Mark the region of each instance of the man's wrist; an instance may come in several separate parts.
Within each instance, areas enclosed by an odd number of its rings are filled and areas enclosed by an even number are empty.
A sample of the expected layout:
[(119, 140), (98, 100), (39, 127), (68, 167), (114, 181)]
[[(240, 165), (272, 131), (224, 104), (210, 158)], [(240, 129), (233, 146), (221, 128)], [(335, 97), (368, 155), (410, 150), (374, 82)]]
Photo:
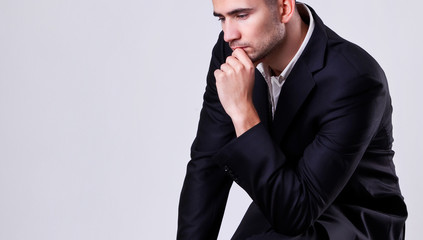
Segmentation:
[(238, 114), (237, 116), (232, 116), (232, 121), (234, 125), (237, 137), (241, 136), (244, 133), (259, 123), (260, 123), (260, 119), (254, 107), (252, 107), (242, 114)]

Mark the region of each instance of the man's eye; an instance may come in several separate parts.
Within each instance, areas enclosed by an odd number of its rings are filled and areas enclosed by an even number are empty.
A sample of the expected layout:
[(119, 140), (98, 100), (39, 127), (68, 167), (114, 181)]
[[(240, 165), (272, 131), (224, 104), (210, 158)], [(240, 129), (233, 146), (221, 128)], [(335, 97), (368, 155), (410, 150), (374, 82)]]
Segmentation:
[(218, 21), (219, 21), (223, 22), (225, 19), (226, 18), (220, 17), (219, 16)]
[(236, 16), (238, 17), (236, 18), (240, 19), (244, 19), (249, 15), (245, 14), (240, 14)]

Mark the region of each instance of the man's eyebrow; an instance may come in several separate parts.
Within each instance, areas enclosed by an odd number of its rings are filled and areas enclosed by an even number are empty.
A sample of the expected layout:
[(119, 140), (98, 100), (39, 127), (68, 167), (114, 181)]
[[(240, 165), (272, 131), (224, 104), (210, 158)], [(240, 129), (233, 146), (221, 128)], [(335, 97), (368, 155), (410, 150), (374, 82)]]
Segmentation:
[[(253, 10), (253, 8), (238, 8), (236, 9), (235, 9), (227, 13), (226, 15), (231, 16), (236, 15), (240, 13), (247, 12), (249, 12)], [(219, 17), (223, 17), (223, 14), (219, 13), (218, 13), (214, 11), (213, 14), (214, 16)]]

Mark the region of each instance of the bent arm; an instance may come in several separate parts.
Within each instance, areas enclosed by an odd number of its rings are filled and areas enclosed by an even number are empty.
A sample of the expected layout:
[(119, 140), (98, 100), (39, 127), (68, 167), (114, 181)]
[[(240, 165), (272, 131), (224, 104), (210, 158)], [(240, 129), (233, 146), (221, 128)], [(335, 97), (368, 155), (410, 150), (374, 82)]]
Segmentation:
[(191, 159), (187, 166), (187, 171), (180, 198), (178, 218), (178, 227), (177, 240), (211, 240), (217, 238), (223, 215), (229, 191), (233, 181), (224, 172), (212, 157), (226, 144), (235, 138), (235, 132), (231, 120), (224, 111), (218, 99), (213, 72), (222, 64), (223, 54), (223, 47), (222, 36), (214, 48), (207, 79), (207, 87), (204, 96), (204, 100), (203, 107), (201, 111), (197, 135), (192, 145), (191, 152)]
[(227, 169), (235, 175), (238, 183), (250, 196), (258, 206), (276, 231), (289, 235), (296, 235), (303, 232), (316, 221), (342, 190), (354, 172), (372, 138), (378, 129), (383, 116), (388, 97), (387, 90), (383, 84), (371, 77), (361, 76), (360, 82), (366, 85), (352, 84), (343, 89), (341, 94), (331, 102), (324, 115), (319, 121), (317, 134), (312, 142), (306, 148), (300, 159), (289, 159), (279, 146), (274, 142), (267, 129), (260, 123), (230, 143), (215, 156), (222, 167)]

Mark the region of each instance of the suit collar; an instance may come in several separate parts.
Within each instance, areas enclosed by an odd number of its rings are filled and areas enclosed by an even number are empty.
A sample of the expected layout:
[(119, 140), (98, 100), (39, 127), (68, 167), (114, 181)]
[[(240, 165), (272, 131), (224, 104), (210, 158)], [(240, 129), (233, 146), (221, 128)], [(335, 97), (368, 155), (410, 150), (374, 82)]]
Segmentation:
[(313, 33), (308, 44), (305, 48), (303, 53), (298, 61), (304, 61), (304, 64), (306, 64), (310, 72), (313, 73), (323, 68), (327, 43), (328, 41), (328, 37), (326, 33), (326, 27), (321, 20), (314, 10), (314, 9), (307, 5), (311, 12), (313, 16), (315, 24), (315, 28)]

